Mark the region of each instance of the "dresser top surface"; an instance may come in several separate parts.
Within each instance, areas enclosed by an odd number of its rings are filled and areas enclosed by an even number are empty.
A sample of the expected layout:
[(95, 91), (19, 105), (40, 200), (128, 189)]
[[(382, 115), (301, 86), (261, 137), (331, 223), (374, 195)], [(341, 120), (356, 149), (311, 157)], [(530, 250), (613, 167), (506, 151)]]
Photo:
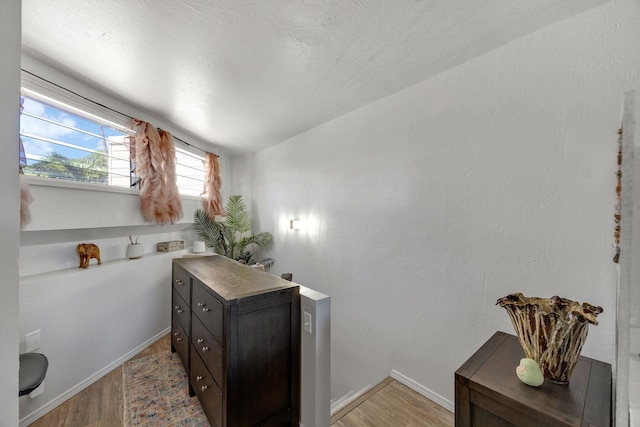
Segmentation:
[(256, 270), (248, 266), (239, 263), (223, 256), (211, 256), (198, 258), (175, 258), (172, 263), (180, 266), (201, 282), (205, 284), (221, 297), (228, 301), (232, 301), (291, 288), (299, 288), (299, 285), (268, 273)]
[(534, 408), (552, 418), (564, 421), (570, 424), (585, 417), (598, 419), (601, 412), (607, 414), (611, 388), (611, 365), (597, 360), (581, 356), (573, 371), (568, 385), (560, 385), (547, 380), (539, 387), (531, 387), (521, 382), (514, 371), (521, 359), (525, 356), (517, 337), (502, 332), (498, 332), (463, 365), (455, 374), (469, 379), (471, 388), (494, 395), (497, 393), (501, 396), (508, 398), (512, 405), (521, 405)]

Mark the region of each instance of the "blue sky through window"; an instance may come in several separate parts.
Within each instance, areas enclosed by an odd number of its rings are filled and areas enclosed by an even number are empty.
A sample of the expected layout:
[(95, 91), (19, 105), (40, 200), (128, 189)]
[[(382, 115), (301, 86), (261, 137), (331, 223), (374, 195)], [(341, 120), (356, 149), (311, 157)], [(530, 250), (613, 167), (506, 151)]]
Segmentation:
[(129, 148), (125, 140), (127, 134), (95, 119), (91, 119), (40, 100), (23, 96), (20, 126), (20, 135), (26, 157), (26, 165), (23, 169), (25, 174), (50, 178), (129, 187), (131, 183), (131, 167), (129, 159)]
[[(88, 118), (73, 112), (74, 108), (65, 109), (42, 100), (36, 95), (36, 99), (24, 96), (22, 105), (23, 109), (20, 119), (20, 135), (26, 157), (25, 174), (49, 178), (95, 183), (130, 188), (137, 181), (130, 160), (129, 146), (125, 138), (134, 132), (115, 128), (97, 118)], [(202, 192), (204, 180), (203, 157), (176, 148), (176, 162), (177, 185), (181, 193), (197, 196)]]
[[(87, 156), (90, 152), (79, 149), (82, 148), (108, 153), (104, 138), (122, 143), (125, 134), (110, 127), (102, 125), (75, 114), (68, 112), (34, 99), (25, 98), (23, 103), (24, 109), (21, 118), (21, 130), (23, 143), (28, 158), (34, 160), (44, 157), (54, 152), (70, 159), (74, 159)], [(55, 143), (48, 140), (58, 141), (80, 148), (75, 148), (65, 145)], [(26, 135), (32, 135), (43, 138), (31, 138)]]

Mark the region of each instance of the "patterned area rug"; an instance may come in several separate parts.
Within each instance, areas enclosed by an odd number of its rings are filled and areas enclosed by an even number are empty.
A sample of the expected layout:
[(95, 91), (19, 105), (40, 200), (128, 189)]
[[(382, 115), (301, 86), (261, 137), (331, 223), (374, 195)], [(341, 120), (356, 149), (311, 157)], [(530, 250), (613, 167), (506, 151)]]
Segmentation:
[(188, 378), (176, 353), (162, 352), (147, 357), (136, 359), (126, 362), (123, 366), (124, 420), (125, 426), (152, 426), (209, 427), (208, 423), (196, 396), (188, 397)]

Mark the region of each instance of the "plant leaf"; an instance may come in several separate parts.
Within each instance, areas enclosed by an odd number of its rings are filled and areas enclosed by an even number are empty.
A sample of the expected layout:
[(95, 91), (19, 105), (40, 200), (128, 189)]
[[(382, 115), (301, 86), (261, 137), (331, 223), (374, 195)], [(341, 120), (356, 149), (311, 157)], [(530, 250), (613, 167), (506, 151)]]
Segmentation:
[[(204, 240), (208, 247), (213, 248), (220, 254), (237, 261), (241, 260), (251, 265), (256, 262), (252, 252), (248, 247), (253, 244), (262, 249), (267, 249), (271, 246), (273, 239), (272, 233), (264, 232), (256, 234), (243, 235), (252, 232), (253, 223), (246, 210), (246, 206), (240, 195), (234, 195), (229, 197), (225, 207), (226, 215), (223, 222), (217, 222), (208, 216), (203, 209), (197, 209), (194, 213), (194, 223), (193, 227), (198, 236)], [(268, 268), (274, 263), (273, 259), (265, 258), (262, 263)]]
[(251, 231), (252, 222), (246, 210), (246, 206), (241, 195), (230, 196), (225, 207), (226, 214), (225, 221), (226, 226), (232, 231), (242, 234)]
[(227, 232), (225, 224), (215, 221), (208, 216), (204, 210), (200, 209), (196, 209), (194, 213), (194, 230), (198, 236), (204, 240), (208, 247), (213, 248), (220, 254), (227, 255), (227, 249), (226, 236)]

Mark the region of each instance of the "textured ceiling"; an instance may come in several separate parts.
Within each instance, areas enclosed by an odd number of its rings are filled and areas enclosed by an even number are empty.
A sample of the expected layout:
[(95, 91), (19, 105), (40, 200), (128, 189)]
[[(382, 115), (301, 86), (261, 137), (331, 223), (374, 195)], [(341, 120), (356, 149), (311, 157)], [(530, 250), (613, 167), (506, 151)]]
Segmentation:
[(574, 15), (605, 0), (252, 0), (23, 0), (23, 48), (32, 56), (139, 108), (229, 153), (257, 151), (400, 90), (535, 30)]

